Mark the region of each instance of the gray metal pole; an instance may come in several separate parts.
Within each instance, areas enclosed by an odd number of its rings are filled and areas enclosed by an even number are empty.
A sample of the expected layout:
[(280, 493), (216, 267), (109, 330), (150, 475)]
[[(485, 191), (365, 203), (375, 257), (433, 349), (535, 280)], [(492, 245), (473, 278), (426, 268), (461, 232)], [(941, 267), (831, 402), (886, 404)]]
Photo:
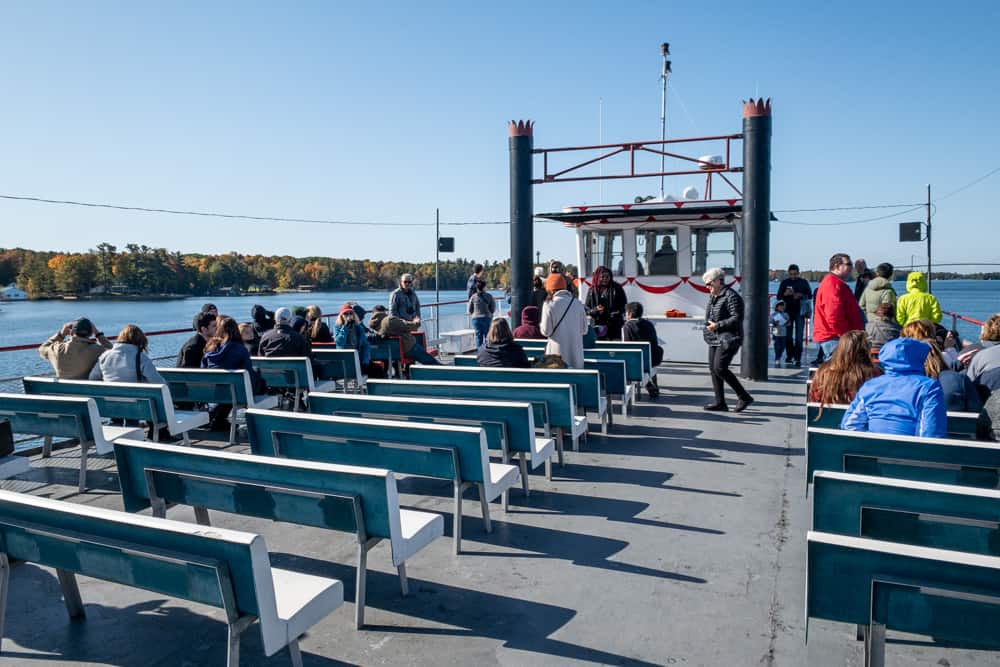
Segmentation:
[[(661, 53), (663, 60), (661, 78), (662, 84), (661, 107), (661, 141), (665, 141), (666, 129), (666, 112), (667, 84), (668, 76), (671, 70), (671, 66), (670, 61), (666, 59), (669, 54), (669, 44), (664, 42), (661, 46)], [(661, 202), (665, 195), (664, 184), (664, 176), (660, 175), (660, 196)], [(660, 162), (660, 169), (661, 175), (665, 170), (665, 156), (661, 151)], [(661, 144), (660, 150), (665, 152), (666, 146)]]
[(770, 185), (772, 116), (770, 99), (751, 100), (744, 103), (743, 116), (743, 224), (741, 293), (745, 302), (744, 333), (741, 368), (742, 375), (752, 380), (767, 380), (770, 342), (768, 319), (769, 313), (769, 279)]
[(434, 338), (440, 338), (440, 290), (439, 267), (440, 243), (440, 221), (439, 208), (436, 208), (436, 235), (435, 250), (436, 252), (435, 261), (435, 327)]
[(509, 125), (510, 194), (510, 228), (511, 258), (510, 265), (511, 309), (513, 327), (520, 326), (522, 308), (531, 304), (532, 279), (533, 231), (532, 153), (533, 143), (533, 123), (529, 121), (512, 121)]
[(927, 183), (926, 224), (927, 258), (927, 282), (928, 292), (931, 292), (932, 251), (931, 230), (931, 185)]

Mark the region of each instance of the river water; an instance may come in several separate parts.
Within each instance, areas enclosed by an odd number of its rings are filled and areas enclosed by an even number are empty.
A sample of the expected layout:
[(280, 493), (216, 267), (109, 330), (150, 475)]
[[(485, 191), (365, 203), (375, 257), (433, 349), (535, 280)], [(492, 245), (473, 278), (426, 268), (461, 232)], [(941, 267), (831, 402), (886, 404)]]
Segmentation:
[[(195, 298), (159, 301), (68, 301), (4, 302), (0, 307), (0, 347), (42, 342), (64, 323), (83, 315), (92, 319), (110, 337), (127, 324), (134, 323), (149, 331), (189, 327), (193, 316), (207, 300), (215, 303), (221, 313), (232, 315), (241, 321), (249, 321), (251, 307), (258, 303), (271, 310), (284, 306), (316, 304), (326, 313), (337, 311), (342, 303), (349, 300), (359, 301), (369, 312), (374, 305), (387, 302), (388, 292), (335, 292), (291, 293), (263, 296)], [(933, 290), (944, 310), (959, 313), (978, 320), (984, 320), (1000, 310), (1000, 281), (958, 280), (946, 281), (940, 280), (933, 283)], [(52, 371), (47, 363), (40, 359), (34, 350), (0, 353), (0, 379)], [(190, 333), (150, 337), (150, 354), (155, 357), (173, 355)], [(460, 315), (465, 312), (465, 291), (443, 291), (440, 300), (461, 302), (440, 307), (442, 317)], [(960, 322), (957, 327), (964, 338), (977, 340), (979, 331), (977, 326)], [(423, 302), (428, 303), (434, 300), (433, 292), (419, 292)], [(905, 293), (905, 283), (895, 283), (897, 293)], [(950, 328), (951, 320), (946, 316), (942, 323)], [(433, 315), (428, 308), (424, 313), (425, 319)], [(171, 365), (171, 361), (159, 361), (163, 365)], [(775, 282), (769, 291), (777, 291)], [(454, 325), (444, 324), (444, 330)]]

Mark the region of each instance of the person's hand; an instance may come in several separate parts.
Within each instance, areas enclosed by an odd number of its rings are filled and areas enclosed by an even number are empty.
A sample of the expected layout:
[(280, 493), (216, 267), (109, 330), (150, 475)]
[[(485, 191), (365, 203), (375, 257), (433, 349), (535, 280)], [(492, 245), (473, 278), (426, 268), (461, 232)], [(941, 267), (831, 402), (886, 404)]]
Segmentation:
[(419, 325), (421, 321), (421, 318), (418, 316), (412, 320), (413, 325), (414, 324)]
[(68, 322), (63, 325), (60, 331), (60, 335), (64, 337), (69, 335), (72, 333), (74, 322)]
[(717, 328), (717, 323), (712, 321), (708, 321), (706, 325), (706, 329), (707, 327), (711, 332), (715, 332)]
[(969, 362), (972, 358), (981, 348), (974, 348), (969, 350), (959, 353), (958, 360), (963, 366), (967, 366)]
[(604, 312), (605, 308), (604, 306), (599, 304), (598, 306), (597, 304), (596, 310), (597, 312), (602, 313)]

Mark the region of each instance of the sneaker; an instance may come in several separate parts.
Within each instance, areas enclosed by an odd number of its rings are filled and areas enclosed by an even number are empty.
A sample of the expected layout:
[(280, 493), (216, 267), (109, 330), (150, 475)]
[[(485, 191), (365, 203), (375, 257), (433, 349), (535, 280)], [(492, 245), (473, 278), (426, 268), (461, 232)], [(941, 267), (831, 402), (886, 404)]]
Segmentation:
[(708, 411), (728, 411), (728, 406), (724, 403), (714, 403), (703, 406), (703, 410)]
[(796, 359), (795, 361), (794, 359), (794, 366), (797, 367), (801, 367), (801, 361), (800, 359)]
[(646, 384), (646, 388), (647, 392), (652, 399), (656, 399), (660, 394), (660, 390), (658, 385), (651, 381)]
[(753, 398), (748, 396), (746, 399), (740, 399), (740, 400), (734, 410), (734, 412), (742, 412), (754, 402)]

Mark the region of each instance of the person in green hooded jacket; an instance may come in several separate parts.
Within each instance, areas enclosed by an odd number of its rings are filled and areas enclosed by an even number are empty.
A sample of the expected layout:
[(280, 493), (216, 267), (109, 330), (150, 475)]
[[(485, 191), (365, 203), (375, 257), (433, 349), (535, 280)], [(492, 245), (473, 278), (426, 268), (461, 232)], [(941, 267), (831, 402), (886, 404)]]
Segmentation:
[(896, 306), (896, 318), (902, 327), (911, 322), (922, 319), (937, 323), (942, 320), (942, 310), (936, 297), (927, 292), (927, 281), (924, 273), (917, 271), (909, 273), (907, 279), (907, 293), (899, 297)]
[(881, 263), (876, 268), (875, 272), (876, 276), (869, 281), (858, 302), (868, 321), (873, 319), (877, 310), (882, 303), (887, 303), (894, 306), (897, 300), (897, 295), (891, 284), (894, 268), (890, 263)]

